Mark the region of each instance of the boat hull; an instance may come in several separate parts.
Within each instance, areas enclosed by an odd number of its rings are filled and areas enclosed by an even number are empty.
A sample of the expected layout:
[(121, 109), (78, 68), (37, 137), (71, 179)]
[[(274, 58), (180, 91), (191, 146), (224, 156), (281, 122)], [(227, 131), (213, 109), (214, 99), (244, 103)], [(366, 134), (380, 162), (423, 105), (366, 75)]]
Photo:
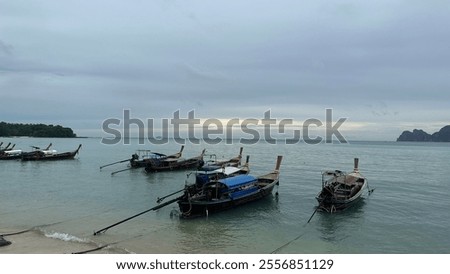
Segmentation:
[(1, 155), (0, 158), (0, 160), (20, 160), (22, 157), (22, 155)]
[(42, 151), (38, 151), (26, 153), (22, 154), (21, 160), (24, 161), (50, 161), (61, 160), (74, 159), (74, 157), (78, 154), (80, 149), (82, 145), (80, 144), (78, 148), (74, 151), (55, 154), (46, 154)]
[(146, 159), (142, 160), (136, 160), (132, 159), (131, 161), (130, 159), (130, 166), (133, 168), (142, 168), (147, 166), (150, 161), (151, 160)]
[(52, 155), (48, 156), (32, 155), (22, 157), (22, 161), (44, 161), (61, 160), (74, 159), (76, 153), (62, 153), (64, 154)]

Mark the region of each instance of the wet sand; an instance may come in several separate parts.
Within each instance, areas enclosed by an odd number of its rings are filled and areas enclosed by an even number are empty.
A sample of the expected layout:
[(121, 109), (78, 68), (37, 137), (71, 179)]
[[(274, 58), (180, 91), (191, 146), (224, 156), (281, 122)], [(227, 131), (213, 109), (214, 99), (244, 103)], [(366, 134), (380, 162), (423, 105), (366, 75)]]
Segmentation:
[(10, 241), (12, 244), (5, 246), (0, 246), (0, 254), (68, 254), (87, 251), (90, 251), (89, 254), (126, 254), (126, 251), (114, 247), (113, 245), (98, 249), (100, 246), (94, 243), (89, 242), (69, 241), (45, 236), (41, 231), (32, 230), (27, 232), (3, 237), (6, 241)]

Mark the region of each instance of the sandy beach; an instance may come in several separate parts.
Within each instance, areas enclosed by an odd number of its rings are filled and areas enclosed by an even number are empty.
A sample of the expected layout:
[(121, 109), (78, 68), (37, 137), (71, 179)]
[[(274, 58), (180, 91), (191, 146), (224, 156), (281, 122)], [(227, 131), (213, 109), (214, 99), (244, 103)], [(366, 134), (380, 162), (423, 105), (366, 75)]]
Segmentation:
[(31, 230), (26, 232), (14, 235), (4, 236), (3, 239), (12, 243), (10, 245), (0, 246), (0, 254), (63, 254), (82, 253), (86, 251), (90, 254), (123, 254), (127, 253), (126, 251), (110, 246), (103, 247), (91, 242), (80, 240), (82, 239), (60, 237), (51, 235), (44, 235), (40, 230)]

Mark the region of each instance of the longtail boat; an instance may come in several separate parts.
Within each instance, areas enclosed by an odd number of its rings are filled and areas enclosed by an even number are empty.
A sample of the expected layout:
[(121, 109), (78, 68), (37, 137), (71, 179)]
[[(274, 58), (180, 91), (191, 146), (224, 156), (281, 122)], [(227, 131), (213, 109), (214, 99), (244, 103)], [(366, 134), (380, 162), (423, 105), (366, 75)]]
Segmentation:
[(35, 154), (39, 151), (49, 151), (49, 150), (52, 145), (51, 142), (46, 148), (42, 149), (38, 147), (34, 146), (30, 146), (34, 149), (30, 152), (25, 152), (20, 149), (14, 149), (15, 145), (13, 145), (10, 149), (9, 146), (11, 144), (8, 144), (7, 148), (3, 150), (0, 150), (0, 160), (18, 160), (25, 156), (30, 156)]
[[(193, 172), (195, 175), (195, 182), (199, 187), (212, 180), (217, 180), (239, 175), (244, 175), (250, 173), (249, 162), (249, 156), (248, 156), (245, 164), (238, 167), (230, 166), (225, 166), (212, 170), (200, 168), (198, 171)], [(188, 173), (186, 181), (187, 182), (192, 173)]]
[(27, 153), (22, 154), (22, 161), (40, 161), (55, 160), (59, 160), (72, 159), (78, 154), (80, 149), (81, 149), (82, 145), (80, 144), (76, 150), (69, 152), (58, 153), (56, 150), (39, 150)]
[(184, 150), (184, 146), (182, 146), (179, 152), (176, 153), (171, 155), (166, 155), (161, 153), (153, 152), (149, 150), (138, 150), (137, 153), (133, 154), (131, 159), (130, 160), (130, 166), (134, 168), (145, 167), (146, 167), (149, 162), (157, 160), (158, 161), (170, 161), (174, 159), (178, 159), (181, 158), (183, 150)]
[[(5, 148), (1, 148), (0, 151), (0, 160), (7, 160), (20, 159), (22, 151), (23, 150), (14, 150), (15, 144), (10, 148), (11, 143), (9, 143)], [(0, 145), (4, 143), (3, 142), (0, 144)]]
[(0, 152), (0, 160), (14, 160), (21, 159), (23, 151), (21, 150), (8, 150)]
[[(11, 142), (9, 143), (8, 144), (6, 147), (1, 147), (0, 145), (0, 153), (1, 153), (8, 150), (10, 145), (11, 145)], [(3, 142), (0, 143), (3, 144)]]
[[(233, 167), (237, 167), (241, 165), (241, 161), (242, 157), (243, 147), (241, 147), (240, 150), (239, 154), (237, 156), (227, 160), (217, 160), (217, 159), (210, 161), (206, 161), (205, 165), (200, 169), (204, 170), (214, 170), (218, 169), (222, 167), (230, 166)], [(213, 153), (212, 157), (216, 157), (215, 153), (214, 155)]]
[(188, 218), (198, 216), (204, 216), (213, 213), (229, 209), (261, 199), (271, 194), (275, 186), (279, 184), (279, 172), (282, 159), (282, 156), (278, 156), (276, 165), (274, 170), (267, 174), (257, 177), (250, 175), (239, 175), (216, 180), (210, 180), (203, 184), (194, 184), (185, 186), (184, 195), (176, 202), (178, 202), (182, 217)]
[(163, 160), (155, 159), (149, 159), (145, 168), (145, 171), (148, 173), (168, 171), (181, 170), (198, 169), (204, 165), (203, 157), (205, 153), (205, 148), (200, 155), (192, 158), (187, 159), (177, 158), (168, 158)]
[(346, 209), (360, 200), (362, 196), (363, 190), (367, 187), (368, 183), (367, 179), (359, 171), (358, 167), (359, 159), (355, 157), (354, 162), (354, 169), (351, 173), (346, 173), (339, 170), (329, 171), (324, 171), (322, 174), (322, 189), (318, 194), (316, 198), (319, 203), (318, 210), (324, 211), (332, 213), (337, 211)]
[(105, 167), (110, 166), (121, 163), (128, 162), (129, 164), (127, 168), (112, 172), (111, 175), (121, 172), (133, 169), (139, 168), (143, 168), (147, 166), (147, 163), (154, 161), (173, 161), (173, 159), (177, 159), (181, 157), (185, 146), (182, 146), (179, 152), (171, 155), (161, 154), (163, 153), (154, 152), (150, 150), (137, 150), (136, 153), (132, 154), (130, 159), (127, 159), (108, 164), (101, 166), (100, 169)]

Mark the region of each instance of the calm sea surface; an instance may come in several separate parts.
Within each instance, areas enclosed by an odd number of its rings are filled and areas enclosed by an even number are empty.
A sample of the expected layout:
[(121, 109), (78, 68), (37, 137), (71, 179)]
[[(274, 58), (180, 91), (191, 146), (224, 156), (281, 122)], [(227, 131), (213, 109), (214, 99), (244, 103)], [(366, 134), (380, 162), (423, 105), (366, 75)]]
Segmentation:
[[(68, 241), (91, 241), (99, 245), (110, 243), (116, 248), (135, 253), (390, 253), (450, 253), (450, 144), (436, 143), (353, 142), (349, 144), (292, 145), (263, 143), (244, 146), (244, 155), (250, 155), (251, 174), (260, 175), (273, 171), (277, 155), (284, 155), (281, 169), (280, 186), (266, 199), (231, 210), (201, 218), (186, 220), (177, 218), (177, 203), (148, 213), (110, 229), (104, 235), (92, 236), (93, 232), (121, 220), (155, 206), (157, 198), (183, 188), (187, 171), (147, 174), (141, 169), (122, 172), (111, 177), (111, 172), (126, 168), (126, 162), (99, 170), (100, 166), (129, 158), (138, 149), (146, 149), (167, 154), (176, 153), (181, 147), (175, 142), (165, 145), (139, 144), (125, 145), (102, 145), (99, 139), (0, 138), (5, 143), (14, 142), (17, 147), (29, 152), (31, 145), (44, 147), (51, 142), (58, 152), (72, 151), (81, 143), (83, 147), (75, 160), (41, 162), (0, 161), (0, 234), (35, 227), (42, 233), (42, 237), (55, 237)], [(376, 188), (372, 195), (366, 195), (357, 206), (338, 214), (316, 213), (308, 225), (307, 221), (317, 205), (315, 198), (321, 187), (321, 172), (327, 169), (352, 170), (354, 157), (360, 158), (360, 171), (368, 178), (370, 188)], [(187, 158), (198, 155), (204, 147), (208, 153), (224, 159), (236, 156), (241, 145), (237, 144), (197, 145), (186, 144), (183, 157)]]

